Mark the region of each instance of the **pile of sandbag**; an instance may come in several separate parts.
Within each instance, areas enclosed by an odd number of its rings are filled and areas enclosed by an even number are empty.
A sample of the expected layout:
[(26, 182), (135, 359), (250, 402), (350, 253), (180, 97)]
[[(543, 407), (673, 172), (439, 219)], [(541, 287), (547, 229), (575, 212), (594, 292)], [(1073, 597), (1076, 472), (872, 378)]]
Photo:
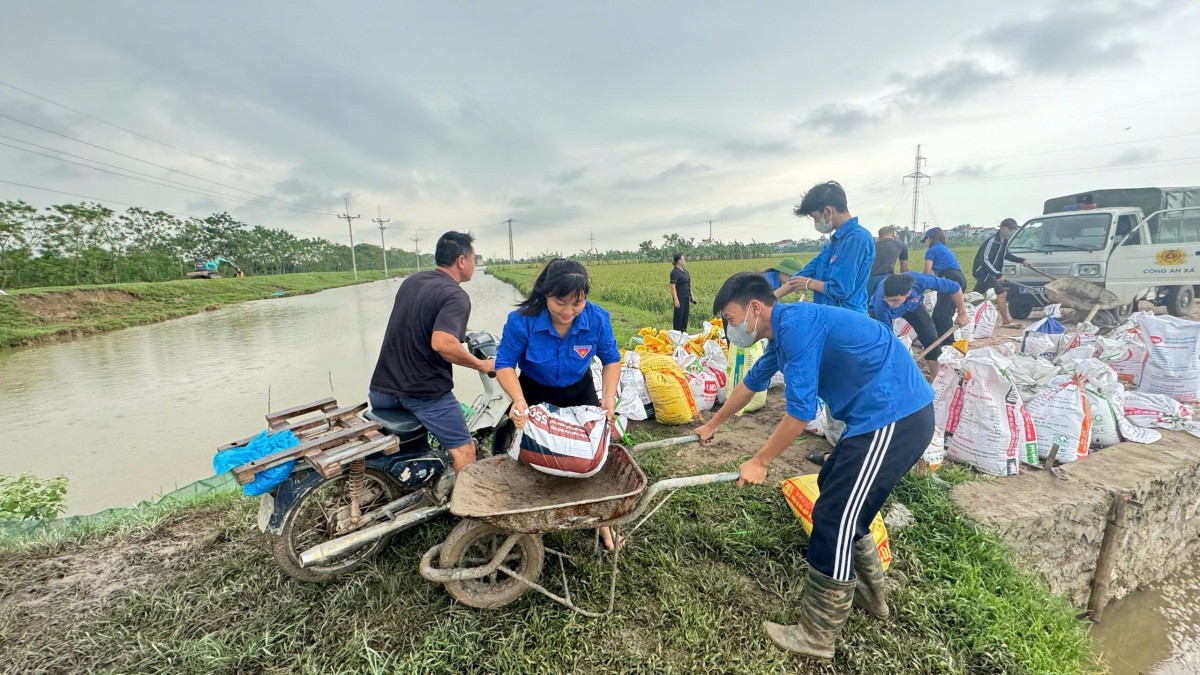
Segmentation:
[[(667, 425), (680, 425), (692, 421), (698, 413), (725, 401), (729, 387), (728, 382), (731, 377), (730, 358), (725, 349), (720, 318), (705, 322), (702, 333), (691, 335), (678, 331), (662, 331), (644, 327), (633, 340), (634, 349), (622, 352), (622, 375), (618, 395), (618, 413), (626, 412), (627, 419), (646, 419), (651, 409), (657, 422)], [(599, 388), (598, 364), (594, 364), (594, 374)], [(639, 406), (643, 409), (640, 417), (632, 412)]]

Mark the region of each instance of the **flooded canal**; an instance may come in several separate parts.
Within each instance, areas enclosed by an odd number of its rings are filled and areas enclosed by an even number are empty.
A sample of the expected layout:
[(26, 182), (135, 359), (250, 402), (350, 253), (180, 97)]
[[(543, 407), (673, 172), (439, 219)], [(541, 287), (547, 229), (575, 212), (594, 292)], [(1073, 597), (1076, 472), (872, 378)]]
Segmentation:
[(1137, 675), (1143, 673), (1158, 675), (1194, 675), (1200, 673), (1200, 571), (1187, 565), (1163, 582), (1151, 586), (1109, 605), (1105, 610), (1103, 623), (1093, 627), (1092, 634), (1097, 640), (1113, 675)]
[[(217, 446), (264, 429), (266, 412), (333, 395), (343, 404), (364, 401), (399, 280), (387, 280), (291, 298), (250, 302), (155, 325), (133, 328), (64, 343), (0, 350), (0, 439), (0, 474), (30, 472), (43, 477), (62, 474), (70, 478), (67, 515), (90, 513), (116, 506), (128, 506), (213, 474), (211, 460)], [(480, 272), (464, 286), (472, 298), (471, 328), (498, 333), (519, 295), (512, 287)], [(469, 404), (481, 391), (477, 372), (456, 368), (456, 393)]]

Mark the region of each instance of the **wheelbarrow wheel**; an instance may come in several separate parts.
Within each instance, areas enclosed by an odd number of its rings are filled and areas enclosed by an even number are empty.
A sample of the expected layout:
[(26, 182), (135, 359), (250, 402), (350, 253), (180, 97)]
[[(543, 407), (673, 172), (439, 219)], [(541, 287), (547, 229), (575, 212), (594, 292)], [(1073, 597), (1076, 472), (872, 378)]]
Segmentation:
[[(462, 569), (482, 566), (490, 562), (510, 533), (479, 521), (464, 519), (455, 527), (442, 545), (439, 564), (444, 569)], [(450, 595), (466, 606), (484, 609), (498, 608), (512, 603), (529, 589), (526, 584), (498, 570), (489, 575), (478, 579), (447, 582), (445, 586)], [(538, 581), (543, 565), (545, 551), (541, 535), (521, 535), (502, 566), (533, 582)]]

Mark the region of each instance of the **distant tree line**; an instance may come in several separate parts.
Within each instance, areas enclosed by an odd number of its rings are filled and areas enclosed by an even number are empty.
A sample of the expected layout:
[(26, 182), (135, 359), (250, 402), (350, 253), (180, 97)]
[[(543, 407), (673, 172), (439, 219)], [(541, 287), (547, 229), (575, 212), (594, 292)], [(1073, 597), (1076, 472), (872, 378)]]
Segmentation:
[[(234, 261), (248, 275), (352, 270), (350, 246), (319, 238), (300, 239), (287, 231), (242, 223), (224, 212), (204, 218), (181, 218), (168, 213), (134, 207), (120, 213), (97, 203), (61, 204), (40, 210), (22, 201), (4, 201), (0, 203), (0, 286), (9, 288), (169, 280), (183, 278), (196, 262), (221, 256)], [(359, 269), (383, 269), (383, 250), (379, 245), (356, 243), (355, 252)], [(417, 267), (415, 253), (389, 248), (386, 261), (390, 270)], [(422, 266), (432, 265), (432, 255), (421, 255)]]

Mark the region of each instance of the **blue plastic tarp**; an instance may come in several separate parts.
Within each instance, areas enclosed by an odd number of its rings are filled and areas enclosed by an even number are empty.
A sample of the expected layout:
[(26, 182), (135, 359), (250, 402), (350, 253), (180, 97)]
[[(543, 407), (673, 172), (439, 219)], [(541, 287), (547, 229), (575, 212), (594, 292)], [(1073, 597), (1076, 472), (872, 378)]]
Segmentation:
[[(268, 430), (264, 430), (253, 438), (246, 446), (222, 451), (214, 455), (213, 464), (216, 473), (221, 474), (241, 465), (298, 445), (299, 441), (291, 430), (287, 430), (271, 434)], [(259, 472), (251, 482), (242, 486), (243, 493), (247, 496), (258, 496), (269, 491), (284, 481), (291, 473), (296, 461), (292, 460), (283, 464)]]

